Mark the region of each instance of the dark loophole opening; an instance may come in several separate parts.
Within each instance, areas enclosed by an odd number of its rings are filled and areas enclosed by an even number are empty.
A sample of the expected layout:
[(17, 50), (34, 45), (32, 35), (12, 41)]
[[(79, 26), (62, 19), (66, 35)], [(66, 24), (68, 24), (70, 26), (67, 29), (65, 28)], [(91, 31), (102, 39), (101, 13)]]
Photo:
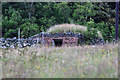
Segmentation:
[(63, 40), (64, 39), (53, 39), (54, 41), (55, 46), (58, 47), (62, 46)]

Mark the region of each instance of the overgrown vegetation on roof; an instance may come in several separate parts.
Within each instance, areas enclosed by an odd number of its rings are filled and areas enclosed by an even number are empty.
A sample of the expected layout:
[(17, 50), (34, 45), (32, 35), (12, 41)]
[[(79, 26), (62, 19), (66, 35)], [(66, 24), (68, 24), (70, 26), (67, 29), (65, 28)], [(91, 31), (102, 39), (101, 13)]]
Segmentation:
[[(88, 36), (89, 34), (86, 26), (81, 25), (71, 24), (65, 23), (67, 24), (63, 24), (55, 25), (51, 27), (46, 31), (49, 33), (61, 33), (74, 32), (72, 33), (76, 34), (80, 33), (85, 35)], [(97, 31), (98, 37), (102, 38), (102, 33), (101, 35), (100, 31)]]
[(47, 30), (47, 32), (52, 33), (64, 33), (68, 32), (79, 33), (83, 33), (83, 34), (87, 31), (87, 27), (73, 24), (62, 24), (58, 25), (55, 25), (51, 27)]

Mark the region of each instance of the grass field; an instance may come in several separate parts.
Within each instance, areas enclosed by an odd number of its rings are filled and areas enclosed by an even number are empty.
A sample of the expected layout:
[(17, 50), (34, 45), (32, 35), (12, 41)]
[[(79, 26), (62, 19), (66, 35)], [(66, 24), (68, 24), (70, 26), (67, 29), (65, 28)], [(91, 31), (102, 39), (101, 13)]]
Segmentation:
[(47, 78), (117, 78), (118, 76), (118, 44), (106, 44), (104, 45), (90, 45), (71, 47), (54, 47), (56, 48), (50, 47), (40, 47), (40, 45), (37, 45), (33, 47), (29, 47), (18, 49), (6, 49), (2, 50), (2, 57), (3, 55), (2, 64), (2, 76), (5, 78), (44, 78), (42, 77)]

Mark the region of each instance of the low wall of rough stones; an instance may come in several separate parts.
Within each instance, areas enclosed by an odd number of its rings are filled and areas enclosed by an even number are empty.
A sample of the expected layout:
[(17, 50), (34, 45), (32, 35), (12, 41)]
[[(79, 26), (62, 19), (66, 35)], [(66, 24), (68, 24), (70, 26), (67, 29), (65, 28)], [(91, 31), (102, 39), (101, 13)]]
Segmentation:
[[(18, 39), (10, 38), (0, 38), (0, 48), (10, 48), (8, 47), (13, 48), (14, 48), (18, 47), (18, 42), (19, 44)], [(29, 39), (22, 39), (24, 38), (20, 39), (20, 47), (22, 47), (31, 46), (37, 43), (37, 40)]]
[[(57, 35), (57, 36), (57, 37), (54, 37), (55, 36), (56, 36), (56, 34), (54, 35), (50, 35), (49, 37), (48, 33), (46, 36), (45, 34), (44, 40), (44, 44), (48, 46), (52, 46), (52, 43), (53, 39), (63, 39), (62, 47), (63, 46), (70, 45), (71, 46), (75, 46), (79, 44), (86, 43), (87, 39), (84, 35), (81, 35), (77, 34), (73, 37), (70, 33), (69, 35), (67, 34), (61, 35)], [(20, 41), (20, 47), (32, 46), (37, 43), (41, 44), (42, 42), (42, 36), (41, 35), (37, 35), (39, 36), (30, 37), (26, 39), (22, 38)], [(18, 40), (15, 36), (14, 38), (0, 38), (0, 48), (8, 48), (6, 47), (14, 48), (18, 46)], [(91, 40), (89, 40), (90, 42), (90, 44), (104, 44), (104, 40), (103, 40), (100, 38), (95, 38)], [(59, 38), (58, 36), (60, 36)], [(65, 36), (67, 37), (64, 37)], [(75, 37), (76, 36), (78, 37)]]
[(79, 37), (45, 37), (44, 41), (45, 39), (45, 44), (49, 46), (51, 46), (53, 43), (53, 39), (63, 39), (62, 46), (67, 46), (68, 45), (73, 46), (77, 46), (78, 38)]

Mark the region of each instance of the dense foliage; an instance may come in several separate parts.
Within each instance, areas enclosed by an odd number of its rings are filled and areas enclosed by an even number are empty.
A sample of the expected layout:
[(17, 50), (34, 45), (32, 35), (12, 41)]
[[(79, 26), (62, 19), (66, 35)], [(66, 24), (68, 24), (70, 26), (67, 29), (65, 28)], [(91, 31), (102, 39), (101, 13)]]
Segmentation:
[[(36, 34), (41, 32), (43, 30), (45, 31), (53, 25), (67, 23), (72, 23), (82, 25), (84, 25), (88, 27), (88, 32), (94, 36), (96, 35), (96, 30), (100, 30), (105, 40), (109, 40), (109, 41), (115, 38), (115, 3), (105, 2), (107, 3), (100, 2), (102, 3), (95, 2), (97, 3), (87, 2), (30, 2), (32, 3), (26, 2), (3, 2), (2, 5), (2, 23), (3, 27), (2, 29), (3, 37), (17, 37), (18, 28), (22, 29), (21, 30), (21, 37), (27, 38), (28, 37)], [(120, 34), (119, 32), (119, 36), (120, 38)], [(94, 27), (94, 31), (93, 29)]]

